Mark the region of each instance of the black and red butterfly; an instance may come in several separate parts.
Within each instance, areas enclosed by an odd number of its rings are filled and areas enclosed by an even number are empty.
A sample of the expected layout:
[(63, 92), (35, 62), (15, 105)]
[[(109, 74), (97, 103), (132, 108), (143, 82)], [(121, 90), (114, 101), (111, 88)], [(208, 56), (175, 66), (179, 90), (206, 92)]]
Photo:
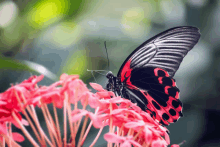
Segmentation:
[(154, 119), (158, 120), (161, 124), (166, 125), (170, 123), (176, 122), (182, 116), (182, 104), (179, 98), (179, 90), (173, 77), (175, 73), (178, 69), (184, 57), (194, 46), (198, 41), (200, 37), (199, 29), (194, 27), (186, 26), (178, 27), (172, 28), (163, 32), (148, 40), (141, 45), (132, 52), (127, 58), (122, 65), (116, 77), (111, 73), (113, 72), (108, 72), (106, 76), (108, 79), (107, 90), (112, 91), (118, 96), (128, 99), (135, 103), (143, 110), (149, 113)]

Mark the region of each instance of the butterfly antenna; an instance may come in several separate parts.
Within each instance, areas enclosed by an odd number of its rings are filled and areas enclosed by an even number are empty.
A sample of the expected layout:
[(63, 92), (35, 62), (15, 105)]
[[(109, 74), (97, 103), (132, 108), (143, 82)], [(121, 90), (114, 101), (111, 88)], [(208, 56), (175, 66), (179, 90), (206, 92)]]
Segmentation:
[(106, 44), (106, 40), (104, 43), (106, 51), (108, 63), (108, 71), (109, 69), (109, 61), (107, 49)]
[(106, 75), (101, 73), (97, 71), (94, 72), (101, 74), (100, 75), (106, 76)]
[(93, 72), (93, 71), (100, 74), (101, 75), (106, 76), (106, 74), (103, 74), (98, 71), (108, 71), (106, 70), (88, 70), (87, 68), (87, 71)]
[[(105, 71), (107, 70), (88, 70), (87, 68), (87, 71), (90, 71), (92, 75), (95, 80), (96, 84), (97, 82), (97, 80), (96, 80), (94, 75), (93, 72), (94, 71), (97, 73), (102, 74), (100, 75), (107, 76), (97, 71)], [(104, 43), (106, 51), (108, 63), (108, 71), (109, 69), (109, 61), (107, 49), (106, 44), (106, 40)]]
[(97, 81), (93, 73), (93, 70), (88, 70), (87, 68), (87, 71), (90, 71), (96, 83), (97, 83)]

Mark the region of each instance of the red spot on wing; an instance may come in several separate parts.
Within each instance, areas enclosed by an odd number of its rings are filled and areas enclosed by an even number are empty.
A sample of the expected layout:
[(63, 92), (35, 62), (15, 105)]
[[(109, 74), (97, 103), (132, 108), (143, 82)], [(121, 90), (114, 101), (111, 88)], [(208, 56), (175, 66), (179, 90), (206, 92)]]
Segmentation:
[[(131, 75), (132, 68), (131, 70), (130, 66), (131, 60), (128, 60), (124, 66), (121, 73), (121, 82), (122, 82)], [(130, 80), (129, 79), (129, 81), (130, 81)]]
[[(161, 106), (156, 100), (155, 102), (155, 99), (145, 91), (141, 90), (140, 91), (145, 97), (148, 101), (146, 113), (147, 111), (150, 114), (156, 113), (152, 116), (155, 120), (156, 119), (161, 122), (162, 121), (164, 125), (169, 125), (169, 123), (172, 123), (179, 119), (180, 117), (179, 113), (182, 111), (182, 106), (180, 105), (176, 108), (173, 107), (172, 102), (172, 101), (176, 101), (179, 102), (176, 99), (170, 96), (168, 101), (167, 102), (168, 105), (165, 107)], [(158, 104), (157, 105), (161, 108), (159, 110), (155, 108), (155, 107), (152, 103), (153, 101)], [(164, 120), (163, 115), (166, 114), (170, 117), (166, 120)], [(175, 111), (175, 114), (171, 115), (170, 113), (170, 109), (171, 111)]]
[(175, 97), (177, 100), (179, 97), (179, 92), (177, 90)]
[(126, 84), (128, 88), (133, 89), (138, 89), (136, 86), (131, 83), (130, 78), (132, 77), (129, 76), (126, 81)]
[(121, 72), (121, 82), (126, 82), (126, 86), (131, 89), (139, 89), (134, 85), (132, 84), (130, 80), (131, 76), (131, 73), (132, 69), (130, 68), (131, 60), (128, 60), (124, 66)]
[[(132, 60), (128, 60), (123, 67), (120, 74), (121, 82), (125, 82), (124, 83), (127, 87), (127, 88), (135, 90), (140, 91), (147, 100), (146, 106), (147, 106), (146, 112), (148, 112), (153, 118), (157, 120), (163, 124), (167, 125), (170, 123), (172, 123), (179, 119), (181, 111), (182, 111), (182, 105), (179, 104), (182, 103), (178, 100), (179, 96), (179, 92), (177, 91), (174, 98), (170, 96), (168, 100), (166, 100), (167, 106), (163, 106), (158, 103), (156, 99), (157, 98), (152, 97), (147, 91), (139, 89), (138, 87), (132, 84), (131, 79), (131, 73), (133, 69), (130, 67), (131, 61)], [(176, 87), (176, 85), (175, 81), (171, 78), (169, 76), (168, 72), (160, 68), (154, 68), (153, 73), (150, 73), (157, 77), (159, 84), (161, 84), (161, 86), (163, 86), (165, 94), (170, 95), (169, 93), (169, 89), (175, 87)], [(164, 82), (163, 83), (163, 78), (165, 78), (165, 77), (169, 77), (172, 81), (172, 85), (169, 80), (167, 83), (167, 79), (169, 78), (166, 78)]]
[[(153, 116), (153, 118), (158, 120), (159, 121), (164, 121), (162, 122), (166, 125), (170, 125), (169, 124), (167, 121), (163, 120), (162, 116), (164, 112), (163, 111), (165, 110), (158, 110), (153, 106), (152, 101), (156, 102), (161, 108), (162, 109), (164, 108), (158, 104), (154, 99), (155, 98), (153, 98), (146, 92), (142, 90), (140, 90), (143, 95), (145, 96), (148, 101), (147, 108), (146, 112), (150, 113), (151, 115), (152, 111), (153, 113), (154, 111), (156, 116)], [(171, 122), (173, 121), (171, 117), (169, 121)]]
[(169, 94), (168, 89), (172, 87), (168, 86), (165, 86), (164, 90), (165, 88), (165, 92), (168, 96)]
[(159, 76), (158, 73), (159, 69), (160, 70), (164, 72), (166, 77), (170, 77), (169, 76), (168, 72), (160, 68), (155, 68), (154, 71), (155, 76)]
[[(151, 111), (158, 112), (157, 111), (155, 108), (152, 103), (152, 102), (154, 99), (146, 92), (142, 90), (140, 90), (141, 92), (145, 97), (148, 101), (150, 103), (147, 104), (147, 108)], [(160, 120), (160, 118), (158, 114), (159, 113), (156, 113), (156, 119), (159, 120)]]
[(158, 80), (160, 84), (163, 84), (163, 80), (162, 82), (163, 77), (159, 77)]
[(176, 87), (176, 83), (171, 77), (172, 82), (172, 86), (175, 87)]
[[(179, 101), (177, 100), (171, 96), (169, 96), (169, 100), (167, 101), (167, 105), (168, 104), (172, 106), (172, 102), (175, 101)], [(178, 112), (181, 112), (182, 110), (182, 106), (180, 104), (177, 108), (173, 108)]]

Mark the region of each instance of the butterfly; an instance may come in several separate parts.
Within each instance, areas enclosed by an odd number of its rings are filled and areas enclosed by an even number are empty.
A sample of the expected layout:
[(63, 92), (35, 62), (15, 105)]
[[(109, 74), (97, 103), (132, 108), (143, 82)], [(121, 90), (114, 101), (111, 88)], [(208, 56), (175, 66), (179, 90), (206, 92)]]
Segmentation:
[(182, 103), (179, 99), (179, 90), (173, 77), (178, 69), (184, 57), (197, 43), (200, 37), (199, 29), (195, 27), (187, 26), (182, 26), (169, 29), (157, 35), (146, 41), (134, 50), (127, 58), (122, 65), (116, 77), (110, 70), (106, 75), (108, 82), (105, 88), (109, 91), (113, 91), (116, 96), (120, 96), (127, 99), (131, 100), (131, 102), (136, 103), (140, 108), (148, 113), (155, 119), (163, 125), (168, 125), (177, 121), (181, 117), (183, 116), (182, 111)]

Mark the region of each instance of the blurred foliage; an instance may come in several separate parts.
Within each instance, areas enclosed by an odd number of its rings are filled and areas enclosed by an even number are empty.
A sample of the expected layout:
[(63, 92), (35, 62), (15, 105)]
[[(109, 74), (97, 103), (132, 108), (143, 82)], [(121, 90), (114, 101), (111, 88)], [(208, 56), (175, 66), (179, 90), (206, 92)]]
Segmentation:
[[(33, 41), (33, 39), (39, 37), (40, 33), (46, 28), (50, 25), (55, 23), (60, 22), (65, 18), (76, 17), (79, 11), (81, 6), (85, 2), (82, 0), (77, 0), (72, 3), (68, 0), (40, 0), (38, 1), (2, 1), (0, 4), (1, 17), (0, 29), (1, 36), (0, 37), (1, 40), (0, 45), (0, 51), (4, 57), (5, 56), (13, 58), (18, 52), (22, 50), (23, 47)], [(67, 22), (67, 21), (61, 24), (59, 29), (66, 33), (70, 35), (68, 36), (66, 34), (60, 35), (61, 32), (54, 32), (54, 42), (59, 42), (64, 45), (66, 44), (70, 44), (71, 40), (67, 41), (69, 39), (77, 40), (77, 34), (71, 35), (72, 34), (77, 32), (74, 30), (81, 30), (79, 29), (75, 29), (76, 25), (73, 21)], [(4, 69), (8, 69), (15, 70), (15, 65), (6, 66), (8, 65), (0, 66), (0, 68)], [(17, 69), (21, 69), (23, 67), (23, 70), (28, 70), (27, 66), (23, 65), (23, 66), (17, 65)], [(42, 73), (41, 70), (37, 72)]]
[(28, 25), (33, 27), (34, 28), (38, 28), (45, 27), (55, 22), (64, 14), (69, 10), (69, 2), (66, 0), (61, 1), (59, 0), (40, 0), (42, 1), (38, 1), (33, 8), (27, 14), (27, 19)]
[(0, 70), (30, 70), (28, 71), (32, 72), (32, 68), (31, 70), (27, 65), (23, 64), (18, 61), (5, 58), (6, 57), (1, 57), (0, 60), (0, 64), (1, 62), (0, 66)]
[(65, 67), (63, 68), (62, 73), (72, 74), (76, 74), (80, 75), (81, 73), (83, 76), (84, 71), (85, 72), (87, 71), (85, 70), (87, 66), (87, 60), (86, 56), (85, 51), (78, 51), (76, 52), (69, 57)]

